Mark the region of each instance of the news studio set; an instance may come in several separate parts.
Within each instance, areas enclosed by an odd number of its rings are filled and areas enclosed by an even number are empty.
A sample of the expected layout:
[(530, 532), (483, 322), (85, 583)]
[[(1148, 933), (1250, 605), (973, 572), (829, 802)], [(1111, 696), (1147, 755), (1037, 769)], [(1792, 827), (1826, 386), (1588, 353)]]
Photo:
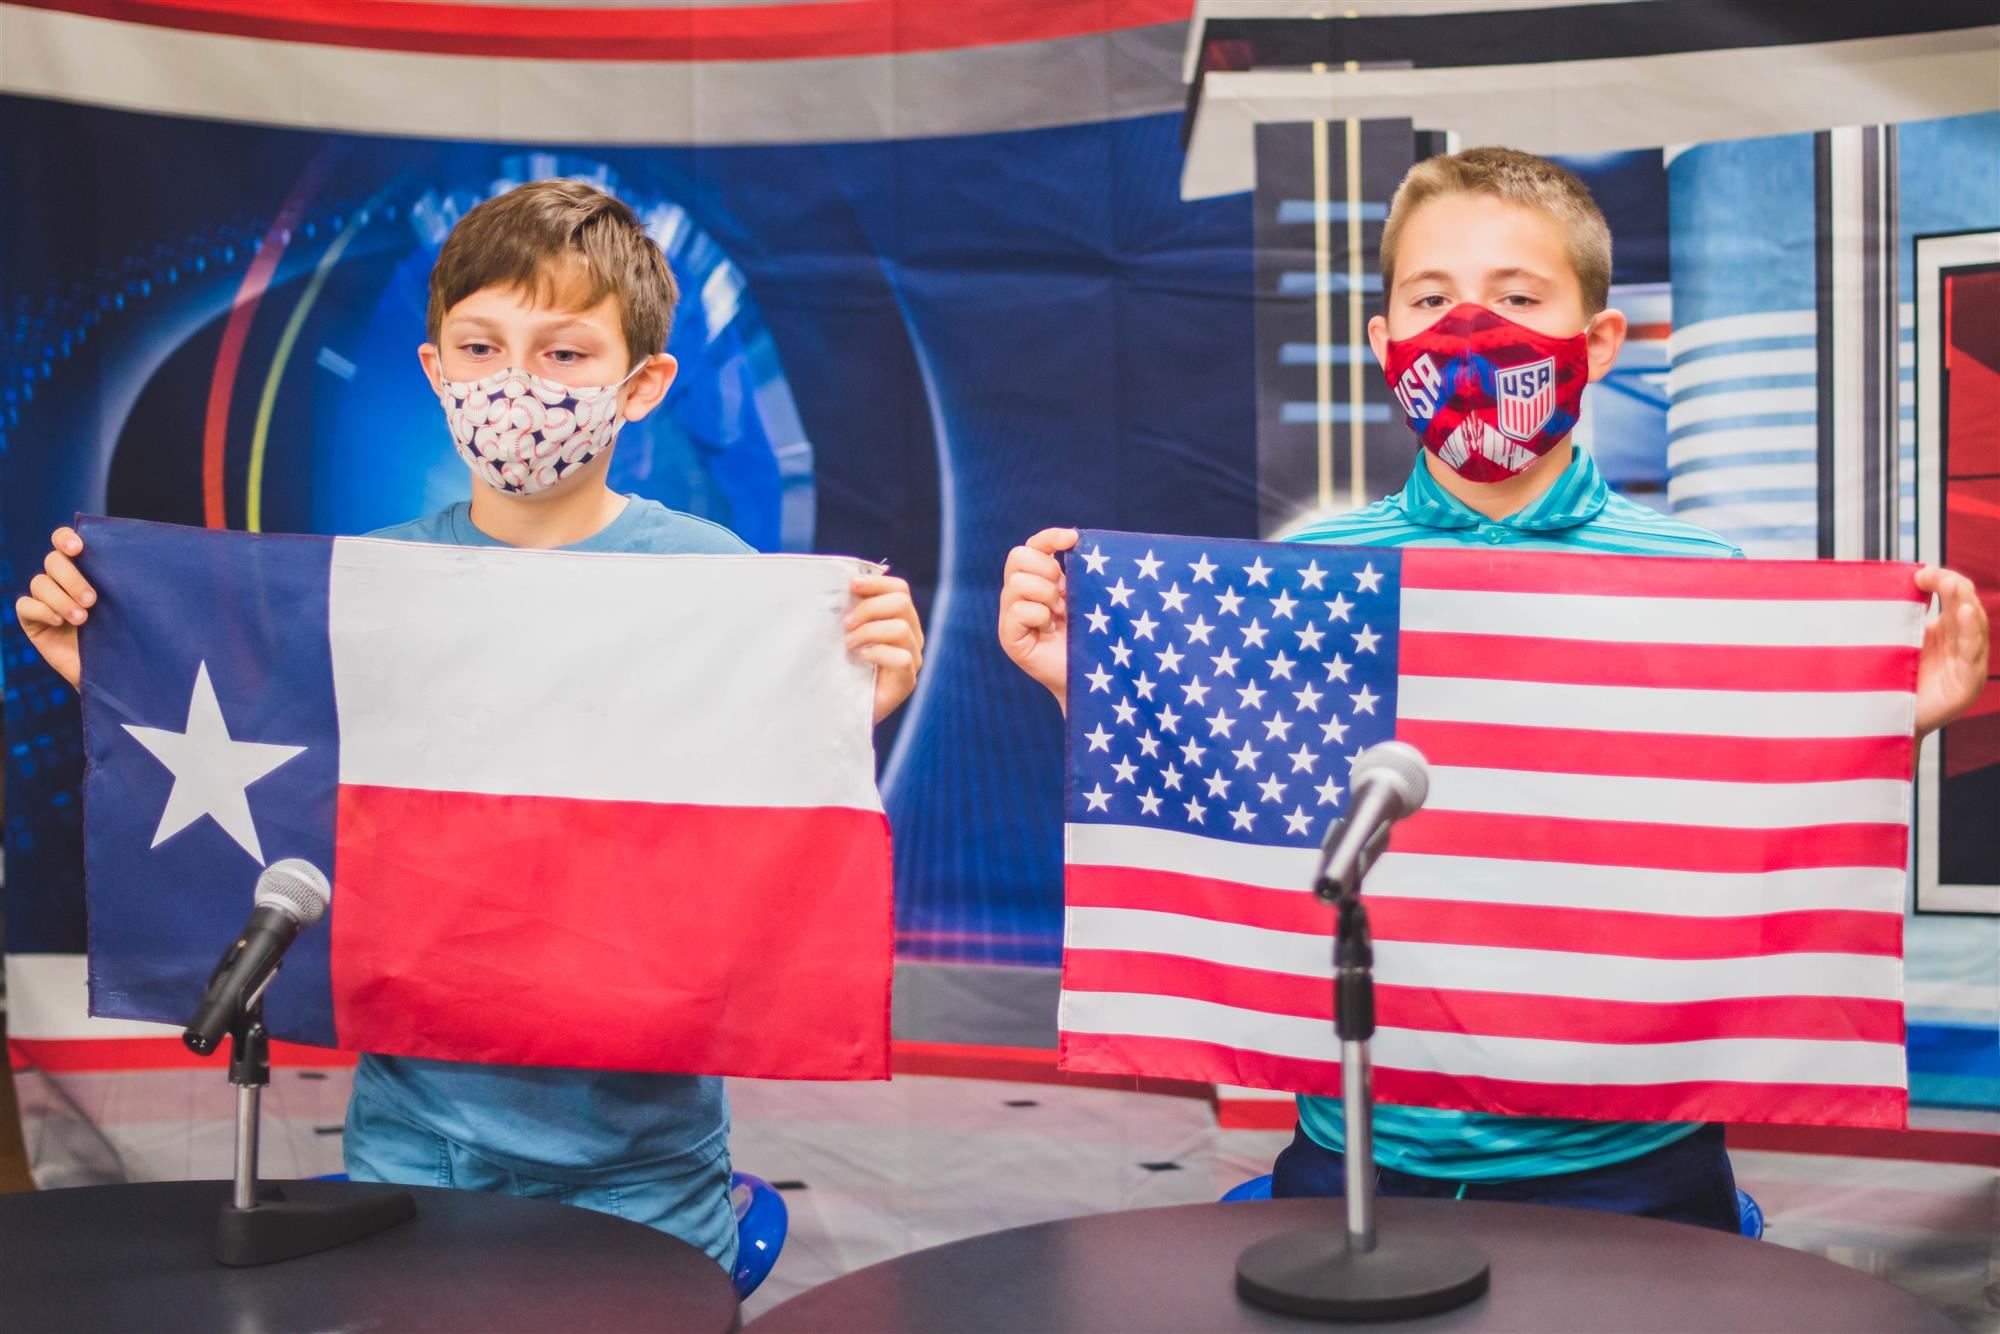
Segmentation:
[(0, 1331), (1988, 1331), (2000, 1334), (2000, 703), (1988, 627), (2000, 604), (2000, 9), (1964, 0), (0, 0), (0, 672), (0, 944)]

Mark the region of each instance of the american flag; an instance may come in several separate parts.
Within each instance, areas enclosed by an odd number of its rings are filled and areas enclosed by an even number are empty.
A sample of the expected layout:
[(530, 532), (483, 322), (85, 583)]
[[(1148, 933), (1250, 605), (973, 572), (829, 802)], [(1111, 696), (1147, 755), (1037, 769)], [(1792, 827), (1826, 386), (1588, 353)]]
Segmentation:
[(1309, 892), (1323, 831), (1347, 810), (1349, 769), (1364, 747), (1392, 737), (1416, 745), (1432, 765), (1428, 806), (1401, 826), (1365, 884), (1377, 953), (1376, 1096), (1389, 1102), (1520, 1115), (1900, 1126), (1907, 1120), (1901, 950), (1913, 759), (1914, 689), (1924, 604), (1907, 565), (1709, 560), (1276, 544), (1086, 531), (1067, 563), (1069, 634), (1066, 932), (1060, 1025), (1062, 1066), (1337, 1096), (1340, 1086), (1330, 984), (1332, 912)]

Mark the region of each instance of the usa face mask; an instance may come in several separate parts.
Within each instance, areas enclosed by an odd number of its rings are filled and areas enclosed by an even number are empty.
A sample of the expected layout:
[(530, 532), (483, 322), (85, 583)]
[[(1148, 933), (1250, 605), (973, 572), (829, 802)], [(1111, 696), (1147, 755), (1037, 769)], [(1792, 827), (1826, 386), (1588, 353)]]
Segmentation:
[(1518, 475), (1571, 432), (1579, 417), (1582, 392), (1588, 381), (1587, 337), (1582, 333), (1566, 338), (1540, 333), (1477, 304), (1460, 303), (1419, 334), (1388, 342), (1385, 375), (1413, 429), (1440, 460), (1471, 482), (1492, 482)]
[(617, 384), (576, 389), (511, 367), (476, 381), (441, 381), (439, 394), (457, 451), (476, 476), (495, 489), (512, 494), (533, 494), (546, 490), (608, 448), (625, 422), (617, 401), (619, 390), (648, 363), (643, 361)]

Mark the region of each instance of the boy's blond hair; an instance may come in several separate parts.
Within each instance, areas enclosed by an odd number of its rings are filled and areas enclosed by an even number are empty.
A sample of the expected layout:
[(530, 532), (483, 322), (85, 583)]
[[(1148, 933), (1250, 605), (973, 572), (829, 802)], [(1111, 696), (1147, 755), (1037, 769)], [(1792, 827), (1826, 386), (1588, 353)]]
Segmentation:
[(1563, 227), (1569, 259), (1581, 285), (1586, 315), (1594, 315), (1607, 307), (1613, 266), (1609, 226), (1585, 184), (1571, 171), (1544, 158), (1509, 148), (1479, 147), (1420, 161), (1410, 169), (1393, 197), (1379, 245), (1385, 298), (1393, 288), (1395, 260), (1402, 228), (1423, 203), (1452, 194), (1484, 194), (1549, 215)]
[(485, 201), (468, 211), (448, 235), (430, 277), (427, 328), (431, 341), (437, 341), (445, 314), (465, 297), (490, 286), (521, 290), (541, 303), (561, 309), (589, 309), (608, 296), (617, 297), (630, 365), (664, 349), (679, 293), (665, 256), (627, 205), (613, 196), (586, 183), (568, 179), (532, 182)]

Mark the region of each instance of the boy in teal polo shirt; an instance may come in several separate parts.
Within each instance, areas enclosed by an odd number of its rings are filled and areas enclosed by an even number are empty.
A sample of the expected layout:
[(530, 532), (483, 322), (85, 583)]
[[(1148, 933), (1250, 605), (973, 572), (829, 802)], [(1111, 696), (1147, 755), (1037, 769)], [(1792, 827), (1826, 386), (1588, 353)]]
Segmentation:
[[(1721, 557), (1743, 554), (1715, 534), (1643, 508), (1609, 491), (1592, 459), (1569, 441), (1583, 385), (1611, 369), (1626, 334), (1626, 317), (1607, 306), (1612, 261), (1609, 229), (1583, 183), (1559, 165), (1513, 150), (1482, 148), (1417, 164), (1396, 193), (1380, 243), (1386, 310), (1369, 321), (1370, 344), (1424, 446), (1404, 490), (1364, 509), (1316, 523), (1293, 540), (1371, 546), (1499, 546), (1558, 552)], [(1734, 1186), (1719, 1126), (1515, 1117), (1377, 1104), (1373, 1121), (1380, 1193), (1562, 1204), (1680, 1220), (1734, 1232), (1738, 1225)], [(1009, 554), (998, 631), (1009, 657), (1062, 700), (1065, 688), (1066, 634), (1060, 553), (1076, 542), (1074, 530), (1050, 528)], [(1940, 599), (1940, 615), (1927, 626), (1918, 678), (1917, 733), (1921, 738), (1971, 705), (1986, 677), (1988, 627), (1971, 582), (1949, 571), (1925, 568), (1918, 585)], [(1273, 1194), (1283, 1196), (1341, 1194), (1344, 1129), (1339, 1099), (1301, 1096), (1298, 1134), (1273, 1167)], [(1453, 370), (1475, 360), (1491, 374), (1456, 376)]]

